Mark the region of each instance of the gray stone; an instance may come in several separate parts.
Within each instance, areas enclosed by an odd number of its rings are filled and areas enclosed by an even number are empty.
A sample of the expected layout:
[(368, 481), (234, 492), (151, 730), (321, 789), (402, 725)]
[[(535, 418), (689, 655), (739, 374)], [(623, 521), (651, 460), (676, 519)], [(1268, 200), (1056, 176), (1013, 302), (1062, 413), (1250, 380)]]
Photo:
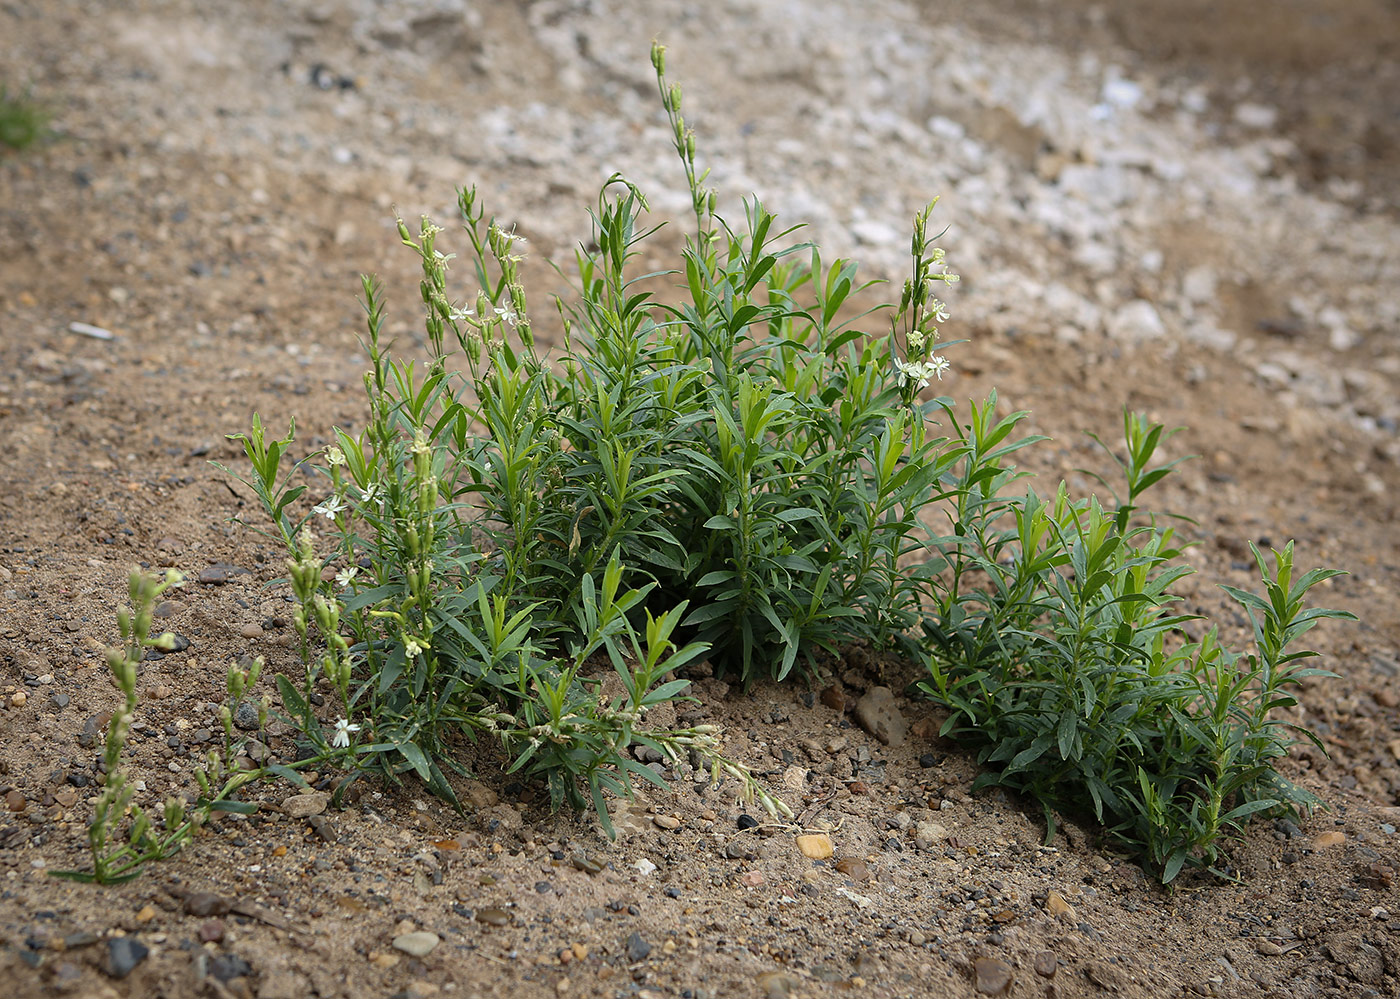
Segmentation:
[(424, 957), (435, 949), (440, 944), (440, 939), (436, 934), (426, 931), (416, 931), (396, 936), (391, 943), (395, 949), (414, 957)]
[(149, 948), (133, 937), (122, 936), (108, 939), (107, 971), (114, 978), (122, 979), (131, 973), (149, 954)]
[(905, 741), (908, 729), (907, 723), (894, 701), (893, 693), (888, 687), (879, 686), (870, 688), (857, 702), (855, 710), (856, 719), (865, 730), (885, 744), (895, 748)]

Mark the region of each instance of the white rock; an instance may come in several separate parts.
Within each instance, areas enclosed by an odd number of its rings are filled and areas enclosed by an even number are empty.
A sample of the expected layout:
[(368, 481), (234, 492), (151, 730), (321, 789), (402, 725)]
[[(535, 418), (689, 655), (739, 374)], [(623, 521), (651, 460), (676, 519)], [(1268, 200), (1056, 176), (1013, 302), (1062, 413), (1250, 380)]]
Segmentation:
[(642, 876), (649, 876), (657, 870), (657, 866), (647, 858), (642, 858), (635, 863), (636, 868)]
[(890, 247), (907, 244), (908, 238), (891, 226), (877, 221), (865, 221), (856, 223), (851, 226), (851, 231), (858, 241), (867, 245), (885, 247)]
[(1236, 106), (1234, 110), (1234, 117), (1237, 123), (1245, 127), (1260, 130), (1268, 130), (1273, 128), (1277, 121), (1278, 113), (1275, 108), (1251, 102), (1245, 102)]
[(1156, 308), (1149, 301), (1138, 299), (1121, 307), (1110, 316), (1107, 323), (1107, 330), (1113, 338), (1135, 343), (1159, 339), (1166, 335), (1166, 328)]
[(1142, 86), (1133, 81), (1115, 77), (1111, 77), (1104, 82), (1101, 94), (1104, 102), (1112, 107), (1122, 109), (1129, 109), (1141, 102), (1144, 96), (1144, 90)]
[(396, 936), (391, 943), (395, 949), (414, 957), (424, 957), (439, 945), (440, 939), (436, 934), (426, 931), (416, 931)]
[(1215, 271), (1208, 266), (1202, 265), (1190, 269), (1182, 278), (1182, 295), (1193, 304), (1203, 304), (1211, 301), (1215, 298), (1218, 280)]

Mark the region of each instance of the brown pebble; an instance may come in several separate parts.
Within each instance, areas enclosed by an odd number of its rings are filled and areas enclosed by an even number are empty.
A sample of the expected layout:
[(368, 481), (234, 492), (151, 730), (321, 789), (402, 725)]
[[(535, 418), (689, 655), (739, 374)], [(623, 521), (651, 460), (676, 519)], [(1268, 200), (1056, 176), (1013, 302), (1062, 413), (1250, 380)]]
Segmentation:
[(1060, 918), (1069, 923), (1077, 923), (1077, 914), (1074, 908), (1059, 892), (1051, 891), (1048, 895), (1046, 905), (1046, 911), (1052, 916)]
[(1261, 955), (1270, 956), (1278, 956), (1283, 954), (1283, 948), (1278, 944), (1268, 940), (1261, 940), (1256, 944), (1256, 949)]
[(844, 711), (846, 706), (846, 696), (840, 684), (834, 684), (821, 691), (820, 698), (823, 704), (837, 711)]
[(137, 922), (142, 923), (150, 922), (156, 916), (156, 910), (150, 905), (146, 905), (136, 913), (135, 918)]
[(1313, 849), (1321, 850), (1343, 845), (1346, 843), (1346, 836), (1343, 832), (1334, 830), (1320, 834), (1313, 840), (1312, 845)]
[(1400, 706), (1400, 696), (1393, 690), (1382, 688), (1373, 692), (1373, 699), (1382, 707), (1393, 709)]
[(810, 859), (824, 860), (830, 858), (833, 854), (833, 845), (828, 835), (824, 833), (802, 835), (796, 836), (796, 844), (803, 855)]
[(10, 701), (11, 706), (16, 707), (23, 707), (27, 702), (28, 697), (26, 692), (22, 691), (18, 691), (11, 696)]
[(665, 815), (657, 815), (653, 817), (653, 822), (657, 827), (667, 830), (673, 830), (679, 827), (681, 823), (679, 819), (673, 816)]
[(509, 925), (511, 921), (510, 916), (507, 912), (499, 908), (485, 908), (478, 911), (475, 917), (476, 921), (493, 926), (504, 926)]
[(13, 812), (21, 812), (26, 808), (27, 802), (24, 795), (18, 789), (12, 789), (5, 794), (4, 799), (6, 807)]
[(1033, 961), (1033, 967), (1036, 974), (1042, 977), (1051, 978), (1057, 973), (1058, 961), (1055, 954), (1050, 951), (1041, 951), (1036, 954)]
[(858, 883), (869, 881), (870, 875), (867, 864), (858, 858), (844, 857), (837, 861), (835, 866), (837, 870)]
[(250, 622), (243, 625), (240, 629), (241, 636), (246, 639), (255, 639), (263, 637), (264, 633), (264, 629), (256, 622)]
[(978, 993), (986, 995), (1004, 995), (1008, 993), (1014, 981), (1013, 969), (1003, 961), (993, 958), (982, 957), (973, 962), (975, 988)]
[(198, 933), (200, 940), (204, 942), (217, 942), (223, 939), (225, 932), (225, 927), (222, 920), (216, 918), (207, 920), (200, 925)]
[(194, 892), (185, 898), (185, 909), (188, 914), (200, 917), (219, 916), (229, 913), (232, 907), (232, 902), (228, 899), (214, 893), (206, 892)]

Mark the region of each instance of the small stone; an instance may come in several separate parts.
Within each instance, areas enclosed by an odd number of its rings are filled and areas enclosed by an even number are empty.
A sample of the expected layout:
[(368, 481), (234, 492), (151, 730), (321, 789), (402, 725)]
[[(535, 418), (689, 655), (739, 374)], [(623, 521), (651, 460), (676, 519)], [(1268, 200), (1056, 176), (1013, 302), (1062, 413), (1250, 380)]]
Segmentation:
[(595, 859), (581, 853), (575, 854), (571, 857), (571, 864), (577, 869), (591, 875), (595, 875), (601, 872), (604, 868), (604, 864)]
[(114, 978), (121, 979), (130, 974), (149, 954), (149, 948), (133, 937), (123, 936), (108, 939), (107, 972)]
[(858, 701), (855, 708), (855, 716), (860, 726), (887, 746), (898, 747), (905, 741), (908, 729), (907, 723), (894, 701), (893, 694), (889, 687), (877, 686), (869, 689)]
[(636, 862), (635, 867), (643, 877), (649, 876), (657, 870), (657, 865), (647, 858), (642, 858)]
[(500, 908), (485, 908), (477, 911), (475, 918), (478, 922), (488, 925), (499, 927), (509, 925), (511, 921), (509, 914)]
[(200, 583), (210, 585), (223, 585), (238, 575), (251, 575), (250, 571), (240, 567), (228, 564), (216, 563), (200, 571), (197, 578)]
[(667, 815), (655, 815), (652, 821), (658, 827), (665, 830), (673, 830), (679, 827), (681, 823), (680, 819), (676, 817)]
[(1312, 848), (1316, 850), (1328, 849), (1346, 844), (1347, 838), (1344, 832), (1334, 830), (1320, 834), (1312, 842)]
[(264, 629), (257, 622), (250, 622), (243, 625), (240, 629), (240, 635), (246, 639), (257, 639), (263, 637), (264, 633)]
[(15, 708), (22, 707), (27, 703), (28, 695), (23, 691), (19, 691), (10, 696), (10, 705)]
[(50, 697), (50, 705), (57, 710), (61, 710), (67, 707), (71, 703), (71, 699), (69, 695), (65, 693), (56, 693)]
[(1137, 299), (1119, 308), (1107, 321), (1108, 334), (1113, 338), (1130, 342), (1141, 342), (1160, 339), (1166, 335), (1167, 330), (1156, 308), (1145, 299)]
[(421, 958), (433, 951), (440, 944), (440, 939), (436, 934), (426, 931), (415, 931), (397, 936), (393, 939), (392, 944), (394, 948), (411, 956)]
[(1057, 891), (1051, 891), (1048, 895), (1046, 905), (1046, 911), (1052, 916), (1060, 919), (1071, 924), (1077, 924), (1078, 920), (1075, 908)]
[(652, 950), (651, 946), (639, 933), (634, 931), (626, 940), (626, 955), (629, 963), (635, 963), (645, 960)]
[(12, 812), (19, 812), (24, 811), (27, 806), (27, 802), (25, 796), (17, 789), (12, 789), (5, 793), (4, 799), (5, 805), (8, 810)]
[(258, 706), (255, 702), (246, 699), (239, 702), (234, 714), (234, 724), (240, 729), (246, 731), (253, 731), (259, 728)]
[(191, 915), (201, 917), (221, 916), (230, 913), (232, 906), (232, 901), (222, 896), (208, 892), (194, 892), (185, 898), (185, 911)]
[(835, 710), (844, 712), (846, 703), (846, 696), (840, 684), (834, 684), (821, 691), (820, 698), (823, 704)]
[(772, 971), (759, 974), (755, 980), (759, 987), (763, 992), (765, 999), (788, 999), (794, 991), (800, 988), (802, 980), (790, 973), (778, 971)]
[(935, 850), (942, 842), (948, 838), (948, 830), (941, 824), (934, 822), (919, 822), (915, 828), (915, 844), (918, 849), (925, 851)]
[(1256, 949), (1259, 954), (1267, 956), (1279, 956), (1284, 953), (1283, 948), (1278, 944), (1268, 940), (1261, 940), (1256, 944)]
[(1038, 975), (1045, 978), (1053, 978), (1057, 971), (1058, 963), (1056, 955), (1050, 951), (1041, 951), (1034, 956), (1033, 963), (1034, 972)]
[(835, 869), (857, 883), (862, 883), (869, 880), (870, 875), (867, 863), (857, 858), (846, 857), (836, 861)]
[(1120, 992), (1128, 985), (1128, 979), (1126, 973), (1118, 967), (1099, 961), (1089, 961), (1085, 967), (1085, 973), (1089, 980), (1102, 989), (1112, 992)]
[(1004, 995), (1008, 993), (1014, 980), (1014, 970), (1003, 961), (994, 958), (982, 957), (974, 960), (973, 964), (975, 989), (978, 993), (986, 995)]
[(741, 830), (745, 830), (754, 828), (758, 826), (759, 822), (751, 816), (746, 813), (739, 815), (737, 822), (737, 827)]
[(309, 791), (288, 797), (282, 803), (282, 809), (284, 813), (295, 819), (303, 819), (323, 813), (328, 805), (331, 797), (330, 793), (315, 791)]
[(253, 972), (250, 963), (238, 955), (225, 953), (212, 958), (208, 964), (209, 973), (218, 980), (226, 983), (238, 978), (245, 978)]
[(801, 835), (796, 837), (797, 846), (804, 856), (810, 859), (824, 860), (830, 858), (833, 854), (833, 846), (828, 835), (824, 833)]
[(225, 932), (225, 926), (222, 920), (216, 918), (207, 920), (200, 925), (198, 933), (201, 942), (217, 942), (223, 939)]
[(135, 918), (137, 922), (142, 923), (150, 922), (156, 916), (156, 910), (150, 905), (146, 905), (136, 913)]

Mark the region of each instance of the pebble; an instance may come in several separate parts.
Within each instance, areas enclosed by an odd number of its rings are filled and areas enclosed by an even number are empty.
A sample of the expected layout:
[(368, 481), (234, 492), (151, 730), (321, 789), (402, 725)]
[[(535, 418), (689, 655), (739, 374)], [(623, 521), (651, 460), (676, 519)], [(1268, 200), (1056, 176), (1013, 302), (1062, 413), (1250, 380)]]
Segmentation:
[(902, 745), (907, 735), (908, 725), (894, 701), (893, 694), (889, 687), (877, 686), (869, 689), (856, 703), (855, 716), (860, 726), (887, 746), (896, 747)]
[(1268, 940), (1260, 940), (1256, 946), (1257, 953), (1267, 956), (1278, 956), (1284, 953), (1283, 948), (1278, 944)]
[(231, 900), (214, 893), (206, 892), (195, 892), (185, 898), (185, 911), (191, 915), (201, 917), (220, 916), (228, 914), (231, 910), (232, 904)]
[(596, 875), (604, 869), (604, 864), (595, 859), (581, 853), (575, 854), (571, 857), (571, 862), (574, 867), (591, 875)]
[(240, 629), (240, 635), (246, 639), (257, 639), (263, 637), (264, 633), (264, 629), (257, 622), (250, 622), (243, 625)]
[(331, 797), (330, 793), (315, 791), (311, 791), (290, 796), (283, 801), (281, 806), (284, 813), (295, 819), (302, 819), (323, 813), (327, 807)]
[(258, 712), (258, 706), (255, 702), (246, 699), (239, 702), (234, 714), (234, 724), (241, 730), (250, 731), (258, 729), (259, 725)]
[(919, 850), (929, 851), (934, 849), (948, 837), (948, 830), (941, 824), (934, 822), (919, 822), (915, 827), (915, 845)]
[(840, 684), (834, 684), (820, 691), (820, 699), (823, 704), (835, 710), (844, 712), (846, 704), (846, 696)]
[(509, 925), (511, 921), (510, 915), (502, 909), (492, 907), (478, 910), (475, 917), (476, 921), (488, 925), (499, 927)]
[(802, 980), (790, 973), (778, 971), (772, 971), (760, 974), (755, 978), (756, 983), (763, 992), (765, 999), (787, 999), (793, 992), (801, 987)]
[(1311, 845), (1314, 850), (1328, 849), (1346, 844), (1347, 837), (1344, 832), (1334, 830), (1323, 833), (1314, 838)]
[(217, 942), (223, 939), (225, 932), (225, 925), (221, 919), (214, 918), (207, 920), (200, 925), (198, 933), (201, 942)]
[(22, 707), (27, 703), (28, 695), (23, 691), (19, 691), (10, 696), (10, 705), (17, 708)]
[(983, 957), (974, 960), (973, 964), (975, 989), (981, 995), (1004, 995), (1009, 992), (1014, 980), (1014, 973), (1012, 967), (997, 958)]
[(238, 955), (225, 953), (212, 958), (208, 963), (209, 973), (218, 981), (226, 983), (238, 978), (245, 978), (253, 972), (250, 963)]
[(681, 824), (680, 819), (674, 816), (664, 815), (655, 815), (652, 821), (658, 827), (665, 830), (673, 830), (678, 828)]
[(122, 979), (129, 975), (150, 953), (149, 948), (133, 937), (112, 937), (108, 940), (107, 971), (113, 978)]
[(857, 883), (862, 883), (869, 880), (870, 876), (868, 865), (863, 861), (857, 858), (846, 857), (836, 861), (835, 869)]
[(1058, 965), (1058, 959), (1052, 951), (1040, 951), (1033, 958), (1033, 968), (1036, 974), (1045, 978), (1052, 978), (1056, 973)]
[(1071, 924), (1077, 924), (1078, 920), (1077, 913), (1074, 907), (1057, 891), (1051, 891), (1048, 895), (1046, 905), (1046, 911), (1052, 916), (1060, 919)]
[(214, 585), (223, 585), (238, 575), (251, 575), (250, 570), (233, 565), (220, 563), (216, 563), (200, 571), (197, 578), (201, 584)]
[(1165, 336), (1167, 331), (1158, 311), (1151, 303), (1143, 299), (1138, 299), (1124, 305), (1111, 315), (1107, 321), (1108, 333), (1115, 339), (1137, 343), (1150, 340), (1156, 340)]
[(416, 931), (395, 936), (391, 945), (396, 949), (414, 957), (423, 957), (432, 952), (440, 944), (440, 938), (434, 933), (427, 931)]
[(7, 809), (13, 812), (20, 812), (25, 810), (27, 803), (25, 796), (17, 789), (12, 789), (5, 793), (4, 800)]
[(634, 931), (627, 939), (625, 947), (627, 959), (631, 963), (636, 963), (645, 960), (652, 950), (651, 946), (639, 933)]
[(823, 860), (830, 858), (833, 854), (833, 845), (828, 835), (824, 833), (802, 835), (796, 836), (796, 842), (799, 849), (804, 856), (810, 859)]

